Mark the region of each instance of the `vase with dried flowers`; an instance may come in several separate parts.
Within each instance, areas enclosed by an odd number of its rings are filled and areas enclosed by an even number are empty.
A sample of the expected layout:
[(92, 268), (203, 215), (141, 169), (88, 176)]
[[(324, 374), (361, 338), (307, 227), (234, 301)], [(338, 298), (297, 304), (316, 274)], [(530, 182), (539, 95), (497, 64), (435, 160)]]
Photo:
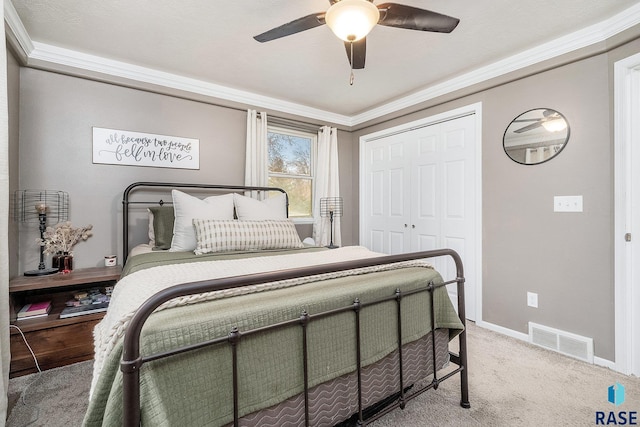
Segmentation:
[(52, 227), (47, 227), (43, 235), (43, 239), (38, 239), (38, 243), (43, 247), (43, 253), (53, 255), (52, 266), (63, 273), (69, 273), (72, 269), (73, 254), (72, 249), (79, 241), (88, 239), (92, 234), (92, 224), (82, 227), (72, 227), (71, 223), (67, 221), (59, 223)]

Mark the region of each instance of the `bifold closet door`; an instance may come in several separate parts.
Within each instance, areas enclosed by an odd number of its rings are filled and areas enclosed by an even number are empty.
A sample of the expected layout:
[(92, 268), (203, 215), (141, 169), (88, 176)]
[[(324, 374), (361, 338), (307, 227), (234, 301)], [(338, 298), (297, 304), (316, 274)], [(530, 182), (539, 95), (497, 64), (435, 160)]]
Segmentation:
[(411, 245), (410, 236), (411, 207), (410, 186), (410, 164), (412, 143), (408, 141), (407, 135), (403, 133), (376, 140), (366, 145), (364, 151), (366, 162), (364, 174), (364, 212), (361, 212), (361, 220), (366, 220), (365, 232), (361, 244), (374, 251), (389, 254), (407, 253)]
[[(474, 227), (475, 221), (473, 216), (475, 200), (474, 181), (475, 149), (475, 116), (466, 116), (410, 131), (416, 148), (413, 155), (411, 171), (411, 218), (412, 228), (410, 251), (417, 251), (444, 248), (454, 249), (462, 257), (465, 267), (466, 287), (466, 313), (468, 319), (475, 319), (475, 288), (473, 284), (475, 257)], [(434, 267), (448, 280), (456, 277), (455, 265), (448, 256), (433, 260)], [(457, 302), (457, 289), (451, 284), (448, 289), (451, 300)]]
[[(362, 176), (364, 190), (361, 216), (362, 226), (361, 244), (375, 251), (391, 254), (442, 248), (454, 248), (461, 256), (465, 265), (467, 312), (468, 319), (475, 319), (475, 290), (471, 279), (474, 275), (475, 251), (473, 214), (475, 203), (474, 179), (475, 151), (475, 116), (471, 115), (410, 130), (368, 142), (363, 149), (364, 157)], [(448, 280), (456, 277), (455, 265), (449, 258), (431, 260), (435, 267)], [(455, 286), (450, 286), (449, 293), (454, 302), (457, 297)]]

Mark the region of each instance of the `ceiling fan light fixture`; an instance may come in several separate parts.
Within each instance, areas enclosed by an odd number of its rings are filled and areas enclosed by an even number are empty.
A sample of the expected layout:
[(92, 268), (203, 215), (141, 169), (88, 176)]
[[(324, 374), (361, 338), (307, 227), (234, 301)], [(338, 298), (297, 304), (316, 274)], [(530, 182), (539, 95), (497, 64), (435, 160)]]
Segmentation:
[(333, 4), (327, 11), (325, 15), (325, 22), (338, 38), (348, 42), (355, 42), (365, 37), (377, 23), (380, 16), (380, 12), (374, 4), (367, 0), (342, 0)]
[(561, 118), (557, 118), (557, 119), (548, 120), (543, 122), (542, 125), (547, 131), (552, 132), (558, 132), (563, 130), (567, 128), (567, 124), (565, 120)]

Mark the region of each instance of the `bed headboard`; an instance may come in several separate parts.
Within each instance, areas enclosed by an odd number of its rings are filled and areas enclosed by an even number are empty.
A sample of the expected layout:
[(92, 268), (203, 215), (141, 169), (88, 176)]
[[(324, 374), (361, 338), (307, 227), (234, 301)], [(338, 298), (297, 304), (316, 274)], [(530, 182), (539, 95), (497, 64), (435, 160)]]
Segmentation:
[(146, 195), (146, 200), (132, 200), (132, 196), (136, 191), (149, 190), (157, 190), (169, 192), (173, 189), (183, 190), (188, 189), (192, 189), (197, 190), (205, 196), (235, 192), (257, 191), (265, 193), (275, 191), (285, 194), (287, 218), (289, 202), (288, 196), (285, 190), (275, 187), (248, 186), (188, 183), (156, 182), (135, 182), (127, 187), (124, 191), (122, 200), (123, 206), (123, 265), (129, 255), (129, 233), (130, 205), (161, 206), (165, 204), (173, 204), (170, 198), (168, 202), (162, 199), (150, 200), (151, 196)]

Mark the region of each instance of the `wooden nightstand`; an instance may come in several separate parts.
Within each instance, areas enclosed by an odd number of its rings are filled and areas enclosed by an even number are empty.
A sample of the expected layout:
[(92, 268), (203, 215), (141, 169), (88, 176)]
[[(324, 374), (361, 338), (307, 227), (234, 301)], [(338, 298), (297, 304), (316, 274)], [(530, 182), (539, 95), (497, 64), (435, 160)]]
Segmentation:
[[(12, 279), (9, 284), (11, 323), (21, 329), (34, 352), (42, 370), (48, 369), (94, 358), (93, 342), (93, 327), (104, 316), (103, 312), (62, 319), (59, 316), (67, 301), (73, 298), (73, 293), (80, 290), (98, 287), (113, 286), (119, 278), (122, 270), (121, 265), (112, 267), (99, 267), (73, 270), (70, 274), (57, 274), (45, 276), (23, 276)], [(11, 358), (10, 377), (36, 372), (35, 363), (18, 330), (12, 327), (10, 331)], [(48, 316), (21, 320), (16, 320), (16, 313), (25, 303), (52, 300), (52, 308)]]

